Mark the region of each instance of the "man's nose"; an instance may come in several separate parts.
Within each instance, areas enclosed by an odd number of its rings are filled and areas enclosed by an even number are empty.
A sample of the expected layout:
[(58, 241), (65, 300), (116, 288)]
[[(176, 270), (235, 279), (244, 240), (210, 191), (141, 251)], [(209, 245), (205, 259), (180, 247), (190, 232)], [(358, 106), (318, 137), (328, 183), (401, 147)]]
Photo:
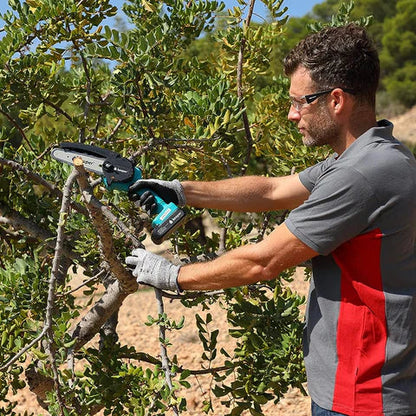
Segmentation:
[(288, 119), (293, 122), (299, 122), (299, 121), (301, 117), (300, 113), (298, 110), (297, 111), (293, 105), (291, 105), (288, 114)]

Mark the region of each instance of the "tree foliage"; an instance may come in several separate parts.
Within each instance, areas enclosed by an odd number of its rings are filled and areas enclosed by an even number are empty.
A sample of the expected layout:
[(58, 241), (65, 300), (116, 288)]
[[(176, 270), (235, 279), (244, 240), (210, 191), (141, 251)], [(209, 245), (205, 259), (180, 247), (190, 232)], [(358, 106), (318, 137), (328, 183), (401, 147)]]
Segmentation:
[(385, 72), (384, 85), (388, 93), (395, 99), (408, 107), (416, 104), (416, 92), (415, 92), (416, 78), (416, 5), (410, 1), (398, 0), (396, 6), (396, 13), (392, 16), (385, 20), (383, 27), (383, 35), (382, 39), (383, 49), (381, 60)]
[[(302, 170), (323, 154), (304, 149), (293, 126), (287, 120), (287, 80), (269, 68), (273, 49), (282, 44), (285, 21), (281, 1), (267, 1), (271, 20), (265, 25), (253, 24), (249, 2), (227, 11), (215, 0), (182, 2), (178, 0), (129, 0), (123, 7), (132, 27), (124, 32), (107, 25), (108, 19), (119, 12), (110, 0), (9, 0), (10, 11), (4, 14), (0, 46), (1, 126), (0, 183), (0, 323), (1, 327), (0, 372), (1, 414), (12, 415), (15, 404), (7, 399), (27, 383), (51, 415), (91, 415), (104, 408), (104, 414), (181, 414), (187, 406), (178, 389), (189, 387), (191, 371), (170, 354), (166, 330), (181, 330), (182, 322), (175, 322), (163, 311), (164, 294), (156, 291), (158, 314), (147, 323), (157, 327), (163, 354), (154, 357), (141, 352), (140, 345), (121, 345), (117, 337), (117, 312), (124, 299), (138, 288), (122, 261), (133, 248), (147, 244), (146, 219), (121, 192), (109, 192), (85, 174), (50, 159), (50, 148), (62, 141), (89, 143), (108, 148), (135, 159), (148, 177), (168, 179), (213, 179), (251, 174), (280, 175)], [(284, 282), (291, 279), (292, 270), (265, 284), (213, 293), (187, 294), (173, 297), (188, 309), (200, 304), (206, 309), (219, 301), (228, 312), (229, 331), (236, 339), (236, 349), (227, 352), (218, 345), (218, 332), (211, 329), (212, 314), (197, 315), (196, 324), (204, 351), (203, 360), (209, 366), (215, 386), (213, 393), (224, 400), (233, 416), (248, 410), (252, 415), (262, 414), (262, 405), (271, 400), (278, 401), (290, 385), (301, 387), (304, 380), (300, 343), (302, 328), (298, 306), (303, 300), (285, 287)], [(211, 211), (189, 210), (189, 220), (210, 216), (220, 231), (208, 236), (187, 226), (175, 233), (168, 255), (182, 261), (215, 256), (225, 250), (259, 241), (285, 218), (286, 212), (245, 215)], [(92, 298), (86, 310), (81, 310), (68, 286), (73, 266), (85, 270), (84, 295)], [(220, 369), (209, 365), (220, 354), (224, 364)], [(210, 36), (212, 48), (201, 53), (200, 47)], [(99, 333), (99, 344), (86, 344)], [(216, 413), (208, 401), (203, 411)], [(71, 329), (80, 313), (84, 318)]]

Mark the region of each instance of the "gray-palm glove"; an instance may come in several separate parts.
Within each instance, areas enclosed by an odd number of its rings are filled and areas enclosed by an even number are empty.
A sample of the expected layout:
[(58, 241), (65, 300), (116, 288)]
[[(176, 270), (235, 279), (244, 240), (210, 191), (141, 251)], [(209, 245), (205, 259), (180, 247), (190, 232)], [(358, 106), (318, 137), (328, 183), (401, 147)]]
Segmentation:
[(152, 214), (156, 208), (156, 202), (152, 193), (146, 190), (141, 196), (137, 192), (142, 189), (148, 189), (159, 195), (164, 201), (168, 203), (172, 202), (178, 206), (182, 207), (186, 204), (186, 200), (183, 188), (181, 184), (178, 180), (168, 181), (153, 179), (140, 179), (131, 185), (128, 192), (129, 198), (134, 201), (137, 201), (142, 208), (149, 214)]
[(125, 260), (127, 265), (133, 269), (132, 274), (135, 276), (138, 283), (152, 286), (162, 290), (181, 291), (177, 281), (180, 266), (174, 265), (169, 261), (162, 257), (149, 252), (143, 249), (135, 249)]

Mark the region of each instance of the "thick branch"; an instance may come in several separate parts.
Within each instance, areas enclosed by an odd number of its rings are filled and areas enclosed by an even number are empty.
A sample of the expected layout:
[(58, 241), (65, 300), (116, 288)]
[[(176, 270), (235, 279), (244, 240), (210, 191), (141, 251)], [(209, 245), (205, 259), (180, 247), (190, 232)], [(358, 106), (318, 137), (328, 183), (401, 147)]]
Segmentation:
[(86, 171), (83, 165), (82, 159), (78, 157), (74, 159), (74, 165), (79, 173), (77, 180), (91, 215), (92, 220), (100, 238), (101, 248), (104, 258), (108, 262), (110, 269), (114, 276), (120, 281), (121, 289), (128, 294), (136, 291), (138, 287), (137, 283), (132, 275), (121, 262), (118, 258), (113, 243), (112, 231), (107, 222), (103, 210), (107, 210), (92, 194), (92, 190), (88, 183)]
[(77, 341), (73, 347), (75, 352), (81, 348), (97, 334), (102, 326), (121, 306), (123, 302), (128, 295), (129, 294), (122, 290), (119, 281), (116, 280), (108, 286), (106, 291), (102, 297), (84, 317), (79, 323), (71, 335)]
[[(106, 321), (118, 310), (127, 296), (137, 290), (138, 286), (134, 278), (128, 270), (121, 264), (116, 255), (113, 245), (111, 230), (107, 223), (108, 217), (114, 224), (117, 219), (109, 214), (112, 213), (96, 199), (92, 194), (92, 190), (88, 182), (86, 173), (81, 158), (75, 158), (74, 165), (79, 174), (77, 179), (93, 221), (101, 240), (101, 247), (104, 257), (108, 263), (113, 274), (118, 280), (113, 281), (107, 286), (106, 291), (102, 297), (86, 315), (77, 326), (73, 332), (72, 337), (77, 340), (73, 348), (75, 352), (87, 342), (92, 339)], [(119, 221), (117, 224), (133, 242), (137, 248), (141, 243), (135, 236), (131, 235), (127, 227)]]

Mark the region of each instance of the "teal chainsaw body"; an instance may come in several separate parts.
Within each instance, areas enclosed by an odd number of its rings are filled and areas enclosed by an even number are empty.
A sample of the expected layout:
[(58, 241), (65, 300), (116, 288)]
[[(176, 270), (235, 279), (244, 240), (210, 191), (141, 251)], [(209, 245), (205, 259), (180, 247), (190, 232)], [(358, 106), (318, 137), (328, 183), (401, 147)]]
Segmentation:
[[(93, 172), (101, 176), (106, 189), (128, 192), (130, 186), (138, 180), (142, 178), (142, 172), (130, 159), (123, 157), (117, 153), (100, 147), (78, 143), (63, 142), (51, 152), (52, 157), (58, 161), (73, 165), (73, 159), (79, 157), (82, 159), (86, 170)], [(184, 211), (171, 202), (167, 203), (156, 193), (148, 189), (140, 189), (137, 193), (141, 196), (144, 192), (149, 191), (153, 194), (156, 204), (155, 217), (152, 221), (152, 230), (151, 235), (152, 241), (156, 244), (160, 244), (170, 236), (185, 220), (185, 215)]]

